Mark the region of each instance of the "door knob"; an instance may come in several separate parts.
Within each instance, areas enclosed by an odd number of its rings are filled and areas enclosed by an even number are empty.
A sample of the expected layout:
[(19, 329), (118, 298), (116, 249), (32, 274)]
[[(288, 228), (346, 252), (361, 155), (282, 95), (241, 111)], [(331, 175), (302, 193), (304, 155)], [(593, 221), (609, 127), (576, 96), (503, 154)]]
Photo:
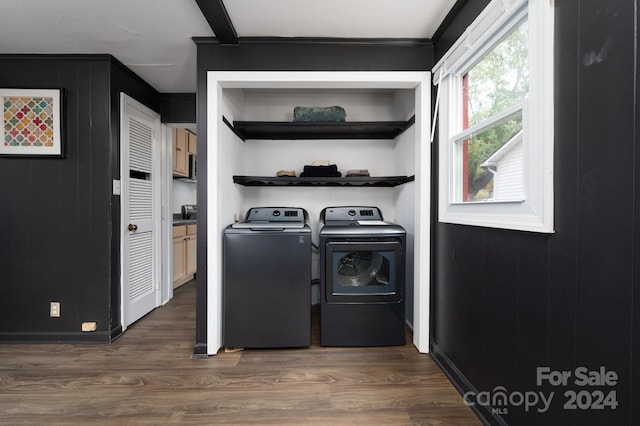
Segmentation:
[(129, 224), (128, 226), (128, 230), (131, 231), (137, 231), (138, 228), (137, 225), (133, 224)]

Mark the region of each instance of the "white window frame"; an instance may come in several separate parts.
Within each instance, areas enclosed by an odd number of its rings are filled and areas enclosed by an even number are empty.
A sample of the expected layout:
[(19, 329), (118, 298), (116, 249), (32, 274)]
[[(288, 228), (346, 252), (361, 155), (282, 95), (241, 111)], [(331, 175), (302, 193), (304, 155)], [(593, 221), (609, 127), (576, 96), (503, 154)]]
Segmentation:
[[(438, 87), (437, 106), (439, 110), (439, 205), (438, 218), (439, 222), (546, 233), (553, 233), (553, 140), (554, 136), (553, 89), (553, 26), (553, 3), (546, 0), (492, 0), (454, 45), (434, 67), (433, 80)], [(462, 132), (462, 89), (461, 78), (467, 71), (524, 17), (528, 19), (529, 37), (529, 93), (527, 99), (516, 108), (522, 108), (523, 120), (524, 193), (522, 199), (510, 201), (458, 202), (454, 196), (456, 164), (454, 136), (458, 141)]]

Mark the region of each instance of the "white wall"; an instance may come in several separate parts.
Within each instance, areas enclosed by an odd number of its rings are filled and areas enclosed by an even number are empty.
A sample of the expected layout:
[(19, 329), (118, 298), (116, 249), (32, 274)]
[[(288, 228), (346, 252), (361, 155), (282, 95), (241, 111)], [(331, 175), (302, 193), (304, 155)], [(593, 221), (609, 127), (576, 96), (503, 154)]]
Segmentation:
[[(244, 217), (244, 188), (233, 183), (232, 176), (245, 174), (245, 160), (246, 144), (234, 134), (228, 126), (222, 124), (219, 133), (219, 138), (216, 142), (217, 151), (221, 154), (221, 166), (219, 174), (218, 185), (222, 190), (220, 202), (221, 202), (222, 221), (220, 231), (227, 225), (240, 220)], [(230, 122), (244, 119), (245, 97), (244, 91), (240, 89), (224, 89), (221, 101), (222, 109), (221, 114)], [(219, 116), (220, 124), (222, 119)]]
[(181, 206), (187, 204), (197, 204), (197, 192), (195, 183), (184, 182), (177, 179), (172, 180), (172, 213), (181, 213)]
[(346, 121), (406, 120), (408, 117), (401, 118), (395, 115), (393, 102), (394, 96), (394, 90), (355, 90), (351, 89), (293, 90), (280, 89), (260, 90), (253, 89), (245, 91), (245, 107), (243, 120), (252, 121), (292, 121), (294, 106), (326, 107), (331, 106), (341, 106), (346, 110)]

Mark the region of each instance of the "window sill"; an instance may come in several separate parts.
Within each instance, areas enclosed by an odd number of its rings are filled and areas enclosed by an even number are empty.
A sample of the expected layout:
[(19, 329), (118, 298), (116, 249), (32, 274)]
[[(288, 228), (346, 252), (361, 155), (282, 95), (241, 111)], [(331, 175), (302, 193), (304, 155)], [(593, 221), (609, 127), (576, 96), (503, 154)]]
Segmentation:
[(450, 204), (440, 208), (438, 221), (444, 223), (457, 224), (484, 227), (542, 233), (554, 233), (552, 215), (548, 212), (541, 213), (532, 210), (529, 203), (525, 202), (471, 203)]
[(486, 200), (478, 201), (456, 202), (452, 202), (451, 205), (461, 206), (476, 205), (488, 205), (488, 204), (492, 205), (507, 204), (522, 203), (527, 200), (523, 199), (503, 200)]

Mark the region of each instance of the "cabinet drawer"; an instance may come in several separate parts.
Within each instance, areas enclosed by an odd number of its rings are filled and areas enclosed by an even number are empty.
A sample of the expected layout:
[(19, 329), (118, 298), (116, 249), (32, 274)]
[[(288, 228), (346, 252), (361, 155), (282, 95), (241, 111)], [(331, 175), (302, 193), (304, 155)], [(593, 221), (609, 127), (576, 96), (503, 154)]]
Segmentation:
[(173, 226), (173, 238), (182, 237), (187, 235), (187, 226), (185, 225), (181, 225), (179, 226)]
[(186, 225), (186, 234), (189, 235), (193, 235), (197, 234), (197, 226), (196, 224), (192, 224), (190, 225)]

